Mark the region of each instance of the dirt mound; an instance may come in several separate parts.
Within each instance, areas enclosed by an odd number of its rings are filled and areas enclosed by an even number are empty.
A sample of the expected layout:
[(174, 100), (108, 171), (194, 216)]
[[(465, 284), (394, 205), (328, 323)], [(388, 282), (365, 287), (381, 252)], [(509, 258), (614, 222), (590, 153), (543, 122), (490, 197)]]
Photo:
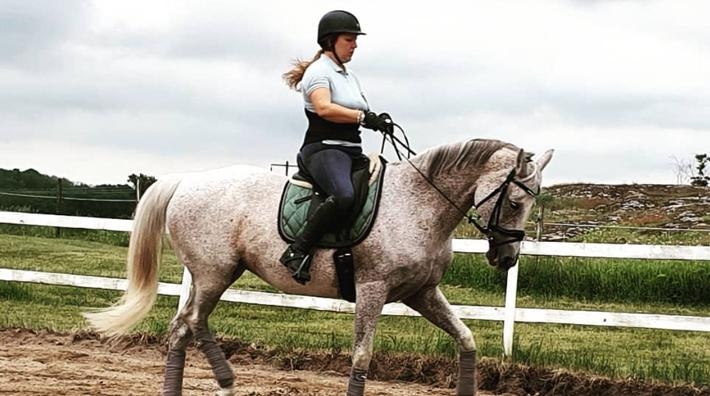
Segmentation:
[(565, 226), (547, 225), (542, 236), (542, 240), (564, 240), (586, 232), (598, 225), (649, 227), (669, 230), (686, 229), (706, 230), (710, 228), (710, 188), (679, 185), (630, 184), (620, 185), (585, 184), (558, 184), (544, 189), (551, 195), (551, 201), (545, 204), (546, 208), (545, 223), (565, 223)]
[[(646, 382), (634, 379), (618, 380), (545, 368), (529, 367), (501, 362), (495, 359), (483, 358), (478, 363), (478, 389), (496, 394), (519, 395), (566, 395), (597, 396), (601, 395), (710, 396), (710, 387), (674, 386), (666, 384)], [(245, 367), (258, 366), (269, 366), (290, 372), (304, 371), (335, 374), (346, 379), (350, 369), (350, 355), (343, 352), (320, 353), (298, 350), (268, 349), (233, 340), (220, 339), (221, 346), (227, 357), (236, 369), (238, 378)], [(451, 394), (443, 388), (455, 388), (456, 363), (453, 359), (441, 357), (430, 357), (400, 354), (375, 353), (368, 378), (377, 381), (397, 382), (402, 388), (405, 383), (415, 383), (430, 387), (427, 394)], [(138, 335), (121, 339), (114, 347), (126, 350), (138, 347), (148, 347), (158, 350), (164, 350), (164, 342), (156, 337)], [(80, 333), (70, 336), (74, 343), (91, 342), (100, 343), (98, 335), (91, 333)], [(296, 394), (301, 393), (256, 393), (252, 396)], [(444, 393), (435, 393), (432, 388)], [(14, 330), (22, 332), (27, 330)]]

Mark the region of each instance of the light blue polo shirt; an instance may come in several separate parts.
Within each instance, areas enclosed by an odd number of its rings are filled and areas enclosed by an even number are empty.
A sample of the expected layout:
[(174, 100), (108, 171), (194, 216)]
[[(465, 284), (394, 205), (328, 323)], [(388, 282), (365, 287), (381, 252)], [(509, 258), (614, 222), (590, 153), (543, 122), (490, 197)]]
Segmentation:
[(309, 98), (310, 94), (317, 88), (329, 88), (331, 95), (331, 102), (352, 109), (356, 109), (367, 111), (369, 106), (362, 88), (358, 79), (351, 69), (343, 69), (331, 59), (327, 55), (323, 54), (320, 58), (308, 66), (300, 83), (300, 89), (303, 94), (305, 109), (315, 113), (315, 109)]

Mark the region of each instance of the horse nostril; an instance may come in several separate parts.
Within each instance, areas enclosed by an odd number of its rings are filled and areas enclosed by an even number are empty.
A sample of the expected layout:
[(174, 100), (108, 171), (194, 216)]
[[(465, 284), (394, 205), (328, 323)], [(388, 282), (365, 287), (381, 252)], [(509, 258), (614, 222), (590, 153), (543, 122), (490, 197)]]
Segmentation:
[(501, 262), (501, 267), (503, 270), (507, 270), (514, 266), (516, 263), (516, 258), (511, 256), (507, 256), (503, 258)]
[(493, 266), (497, 266), (497, 256), (496, 252), (490, 250), (486, 252), (486, 257), (488, 261), (489, 265)]

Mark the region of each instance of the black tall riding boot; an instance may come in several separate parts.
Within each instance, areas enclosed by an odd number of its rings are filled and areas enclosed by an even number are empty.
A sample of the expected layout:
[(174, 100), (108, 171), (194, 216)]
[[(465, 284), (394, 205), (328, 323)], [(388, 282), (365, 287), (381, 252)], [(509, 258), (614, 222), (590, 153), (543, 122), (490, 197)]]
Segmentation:
[(312, 249), (321, 238), (331, 227), (334, 221), (337, 210), (337, 205), (332, 195), (319, 205), (307, 222), (302, 231), (296, 238), (294, 243), (289, 246), (280, 258), (280, 262), (288, 268), (292, 273), (293, 278), (299, 283), (304, 284), (311, 280), (309, 271), (312, 257)]

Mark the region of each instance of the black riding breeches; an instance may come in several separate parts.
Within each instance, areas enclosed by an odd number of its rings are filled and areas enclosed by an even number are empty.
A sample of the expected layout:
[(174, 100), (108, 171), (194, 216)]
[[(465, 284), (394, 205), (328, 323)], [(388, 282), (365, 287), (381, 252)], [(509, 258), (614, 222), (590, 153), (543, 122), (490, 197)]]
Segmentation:
[(353, 158), (360, 156), (362, 152), (361, 147), (348, 147), (332, 145), (328, 145), (321, 143), (312, 143), (302, 147), (300, 154), (302, 163), (319, 188), (334, 199), (337, 207), (338, 216), (348, 216), (356, 198), (351, 177)]

